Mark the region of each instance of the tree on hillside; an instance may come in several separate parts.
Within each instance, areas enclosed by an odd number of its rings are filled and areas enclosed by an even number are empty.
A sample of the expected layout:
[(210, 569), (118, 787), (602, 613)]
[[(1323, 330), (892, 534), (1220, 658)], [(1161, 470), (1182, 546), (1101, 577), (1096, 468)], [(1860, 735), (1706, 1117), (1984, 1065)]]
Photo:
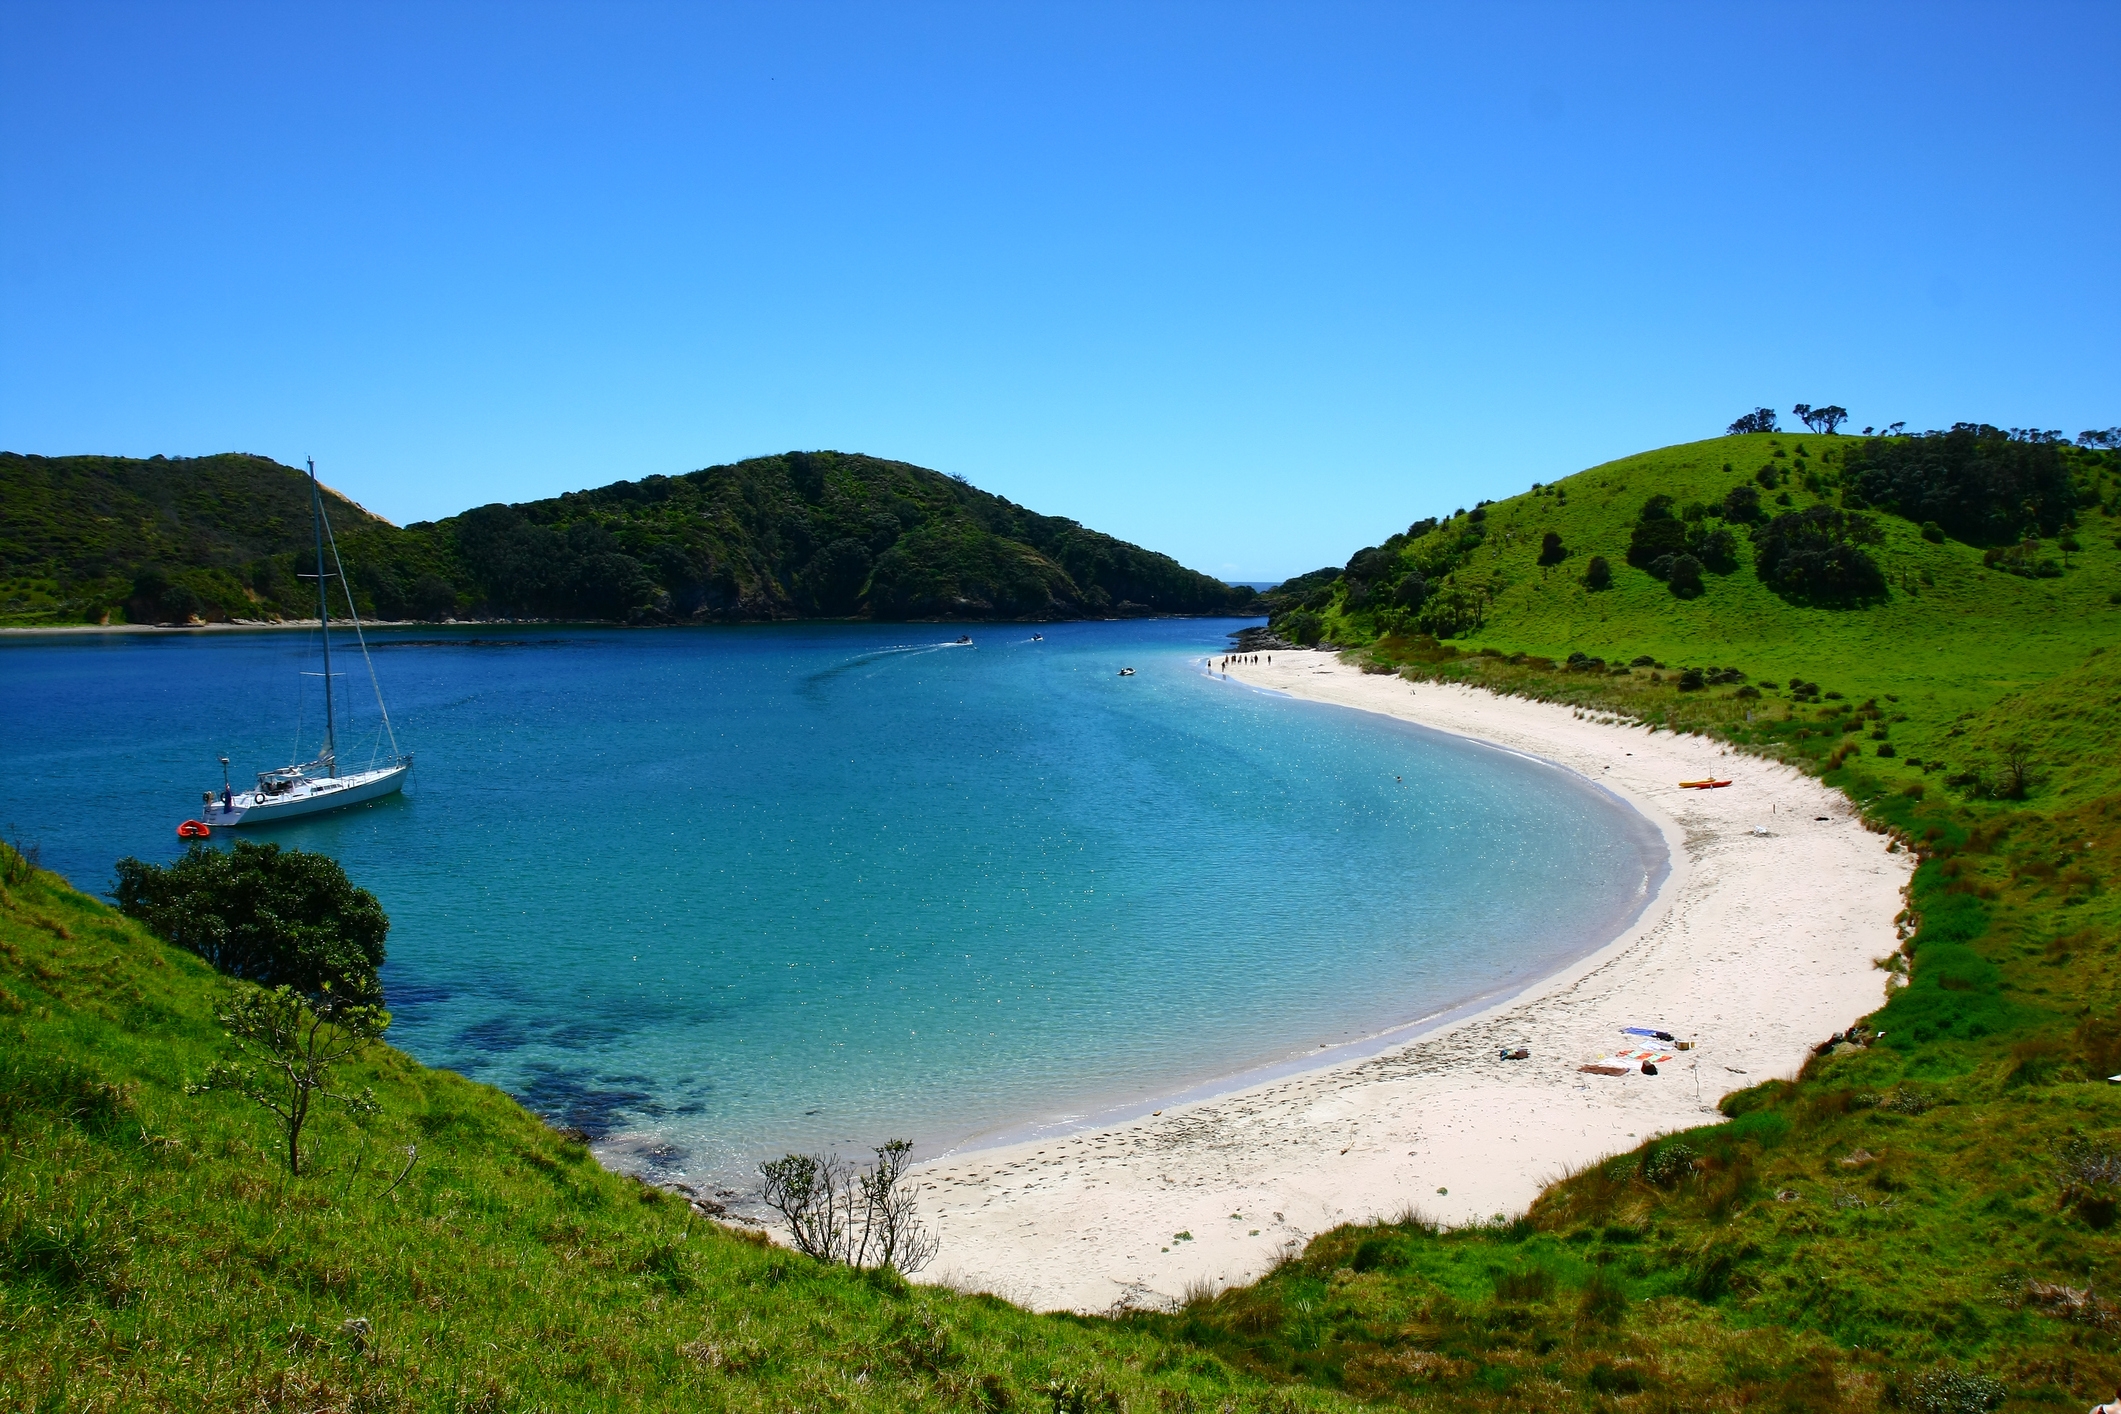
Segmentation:
[(1727, 429), (1727, 435), (1741, 435), (1757, 433), (1771, 433), (1777, 431), (1777, 415), (1771, 408), (1759, 407), (1752, 412), (1739, 416)]
[(2043, 433), (2012, 433), (1986, 424), (1956, 423), (1950, 430), (1894, 439), (1871, 439), (1848, 449), (1843, 476), (1864, 502), (1920, 524), (1933, 521), (1954, 537), (1971, 544), (2015, 544), (2034, 526), (2042, 536), (2053, 536), (2076, 510), (2079, 496), (2060, 442)]
[(328, 983), (320, 993), (307, 999), (289, 986), (242, 988), (231, 1008), (218, 1019), (244, 1054), (244, 1060), (214, 1062), (201, 1082), (186, 1089), (194, 1094), (217, 1089), (235, 1091), (271, 1113), (282, 1127), (291, 1174), (302, 1174), (301, 1134), (319, 1101), (332, 1101), (357, 1118), (377, 1110), (372, 1089), (355, 1094), (330, 1090), (330, 1072), (340, 1063), (356, 1057), (387, 1030), (391, 1016), (380, 1008), (333, 996)]
[(1323, 622), (1318, 614), (1308, 609), (1299, 609), (1278, 620), (1270, 622), (1270, 629), (1283, 639), (1305, 647), (1315, 645), (1322, 636)]
[(1698, 597), (1704, 590), (1702, 562), (1689, 553), (1673, 557), (1666, 572), (1665, 577), (1673, 594), (1682, 598)]
[(1853, 603), (1885, 595), (1887, 587), (1883, 572), (1863, 547), (1880, 539), (1877, 525), (1868, 518), (1823, 504), (1781, 514), (1754, 530), (1756, 572), (1764, 583), (1786, 598), (1821, 603)]
[(1828, 406), (1815, 408), (1810, 405), (1800, 403), (1793, 408), (1793, 414), (1814, 431), (1831, 435), (1848, 416), (1847, 409), (1837, 406)]
[(1763, 519), (1759, 491), (1755, 486), (1741, 484), (1727, 493), (1721, 504), (1721, 514), (1724, 519), (1744, 524), (1751, 524)]
[(1592, 555), (1587, 563), (1583, 579), (1587, 588), (1594, 591), (1601, 591), (1610, 588), (1612, 583), (1612, 575), (1609, 563), (1603, 555)]
[(1544, 567), (1561, 563), (1566, 557), (1567, 553), (1560, 536), (1557, 532), (1549, 530), (1543, 534), (1537, 562)]
[(1648, 499), (1640, 511), (1638, 521), (1632, 532), (1626, 558), (1629, 564), (1646, 570), (1660, 560), (1685, 552), (1687, 547), (1687, 529), (1685, 523), (1672, 515), (1673, 496), (1658, 494)]
[(313, 1003), (329, 994), (351, 1005), (382, 1000), (379, 977), (389, 920), (373, 895), (352, 885), (340, 865), (326, 855), (239, 840), (228, 852), (197, 844), (171, 866), (159, 866), (129, 857), (117, 862), (114, 895), (121, 910), (167, 941), (196, 953), (222, 973), (271, 987), (284, 986)]

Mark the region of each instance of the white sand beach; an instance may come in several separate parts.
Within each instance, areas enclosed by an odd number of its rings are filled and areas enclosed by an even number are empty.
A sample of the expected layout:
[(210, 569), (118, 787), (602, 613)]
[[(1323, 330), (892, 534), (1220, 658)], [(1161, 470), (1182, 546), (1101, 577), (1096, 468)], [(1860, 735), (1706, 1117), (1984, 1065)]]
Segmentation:
[[(1894, 922), (1913, 861), (1861, 826), (1845, 799), (1795, 770), (1725, 751), (1712, 740), (1580, 719), (1570, 708), (1363, 673), (1322, 652), (1275, 652), (1273, 664), (1233, 669), (1230, 690), (1257, 687), (1394, 716), (1542, 757), (1611, 787), (1663, 830), (1672, 854), (1672, 871), (1635, 926), (1595, 954), (1491, 1008), (1380, 1052), (1178, 1106), (1121, 1125), (943, 1156), (918, 1168), (922, 1208), (943, 1242), (935, 1267), (922, 1275), (1043, 1309), (1106, 1310), (1120, 1303), (1159, 1306), (1195, 1287), (1243, 1283), (1260, 1275), (1286, 1246), (1343, 1223), (1392, 1217), (1410, 1208), (1449, 1225), (1521, 1213), (1550, 1179), (1655, 1134), (1714, 1121), (1721, 1095), (1768, 1078), (1794, 1076), (1813, 1045), (1881, 1004), (1885, 977), (1872, 963), (1899, 946)], [(1623, 1025), (1661, 1027), (1699, 1043), (1648, 1076), (1582, 1074), (1580, 1065), (1626, 1044)], [(1734, 781), (1728, 790), (1682, 790), (1677, 782), (1712, 775)], [(1497, 1052), (1522, 1045), (1532, 1057), (1502, 1062)]]

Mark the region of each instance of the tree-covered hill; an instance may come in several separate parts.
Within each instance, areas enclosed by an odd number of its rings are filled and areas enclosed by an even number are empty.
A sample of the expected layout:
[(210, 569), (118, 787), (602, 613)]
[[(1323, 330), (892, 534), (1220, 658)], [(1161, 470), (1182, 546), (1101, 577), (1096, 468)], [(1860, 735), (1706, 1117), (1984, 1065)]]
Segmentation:
[[(363, 613), (382, 618), (535, 617), (651, 624), (855, 617), (887, 619), (1044, 619), (1228, 612), (1246, 608), (1254, 593), (1186, 569), (1174, 560), (907, 463), (836, 452), (791, 452), (674, 476), (652, 476), (520, 505), (487, 505), (444, 520), (396, 527), (338, 496), (329, 506), (346, 570)], [(17, 624), (297, 618), (313, 614), (304, 574), (313, 573), (307, 483), (300, 470), (242, 453), (195, 458), (40, 457), (0, 453), (0, 622)]]

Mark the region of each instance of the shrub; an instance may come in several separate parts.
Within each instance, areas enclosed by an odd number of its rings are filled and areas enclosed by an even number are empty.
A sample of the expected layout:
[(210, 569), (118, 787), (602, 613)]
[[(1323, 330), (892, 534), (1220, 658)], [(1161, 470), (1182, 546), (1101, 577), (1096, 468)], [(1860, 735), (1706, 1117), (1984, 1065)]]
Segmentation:
[(1823, 505), (1780, 514), (1754, 532), (1756, 573), (1771, 589), (1787, 598), (1827, 603), (1856, 602), (1881, 596), (1887, 591), (1883, 572), (1862, 546), (1877, 539), (1876, 525), (1864, 517)]
[(1698, 597), (1705, 587), (1702, 579), (1703, 563), (1691, 554), (1681, 554), (1672, 559), (1666, 577), (1673, 594), (1682, 598)]
[(1721, 514), (1724, 519), (1744, 524), (1754, 523), (1764, 518), (1759, 489), (1755, 486), (1742, 484), (1727, 492), (1721, 504)]
[[(1608, 562), (1603, 556), (1593, 555), (1587, 562), (1583, 581), (1586, 587), (1593, 591), (1602, 591), (1610, 588), (1612, 581), (1612, 573)], [(2117, 602), (2121, 602), (2121, 596), (2117, 596)]]
[(1942, 543), (1945, 538), (1945, 534), (1942, 528), (1934, 521), (1924, 521), (1921, 526), (1920, 532), (1923, 539), (1931, 543)]
[(1894, 758), (1897, 754), (1895, 747), (1889, 742), (1884, 742), (1876, 746), (1875, 755), (1882, 758)]
[(1678, 688), (1681, 692), (1702, 690), (1705, 680), (1702, 670), (1698, 668), (1689, 668), (1682, 671), (1678, 680)]
[(114, 894), (121, 910), (167, 941), (198, 954), (222, 973), (270, 987), (286, 986), (312, 1001), (331, 989), (344, 1001), (381, 1001), (378, 971), (384, 960), (389, 920), (373, 895), (352, 885), (338, 862), (323, 854), (240, 840), (227, 852), (196, 844), (171, 866), (159, 866), (129, 857), (117, 862)]
[(1645, 1157), (1642, 1164), (1642, 1175), (1647, 1182), (1660, 1187), (1670, 1187), (1692, 1172), (1696, 1152), (1683, 1142), (1672, 1141), (1652, 1149)]
[(764, 1201), (784, 1219), (794, 1246), (814, 1258), (862, 1269), (889, 1267), (901, 1273), (915, 1273), (933, 1259), (939, 1243), (916, 1216), (913, 1190), (901, 1184), (911, 1142), (897, 1139), (875, 1148), (875, 1165), (855, 1173), (835, 1156), (793, 1154), (761, 1165)]
[(1566, 558), (1567, 552), (1558, 533), (1550, 530), (1543, 534), (1540, 551), (1537, 562), (1544, 567), (1561, 563)]

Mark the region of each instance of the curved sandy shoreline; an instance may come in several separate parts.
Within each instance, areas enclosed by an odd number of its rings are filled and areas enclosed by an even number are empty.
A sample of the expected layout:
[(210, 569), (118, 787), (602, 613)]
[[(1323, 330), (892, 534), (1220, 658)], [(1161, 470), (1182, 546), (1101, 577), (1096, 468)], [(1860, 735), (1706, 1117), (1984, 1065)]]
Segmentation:
[[(917, 1169), (923, 1207), (943, 1241), (932, 1277), (1039, 1308), (1090, 1310), (1169, 1303), (1194, 1284), (1229, 1285), (1258, 1277), (1285, 1246), (1342, 1223), (1391, 1216), (1409, 1207), (1450, 1224), (1521, 1212), (1548, 1180), (1651, 1134), (1708, 1122), (1726, 1091), (1797, 1070), (1811, 1045), (1879, 1004), (1884, 977), (1870, 963), (1899, 945), (1893, 923), (1912, 861), (1861, 827), (1846, 799), (1793, 769), (1724, 750), (1712, 740), (1596, 723), (1560, 706), (1359, 672), (1325, 653), (1274, 653), (1275, 664), (1238, 669), (1231, 679), (1318, 701), (1384, 713), (1546, 759), (1614, 789), (1665, 833), (1672, 872), (1633, 926), (1601, 950), (1485, 1009), (1382, 1051), (1184, 1104), (1122, 1124), (943, 1156)], [(1653, 1077), (1584, 1075), (1576, 1067), (1621, 1043), (1619, 1026), (1660, 1025), (1701, 1042)], [(1711, 773), (1735, 780), (1730, 790), (1683, 791), (1676, 782)], [(1501, 1063), (1497, 1051), (1522, 1045), (1533, 1058)]]

